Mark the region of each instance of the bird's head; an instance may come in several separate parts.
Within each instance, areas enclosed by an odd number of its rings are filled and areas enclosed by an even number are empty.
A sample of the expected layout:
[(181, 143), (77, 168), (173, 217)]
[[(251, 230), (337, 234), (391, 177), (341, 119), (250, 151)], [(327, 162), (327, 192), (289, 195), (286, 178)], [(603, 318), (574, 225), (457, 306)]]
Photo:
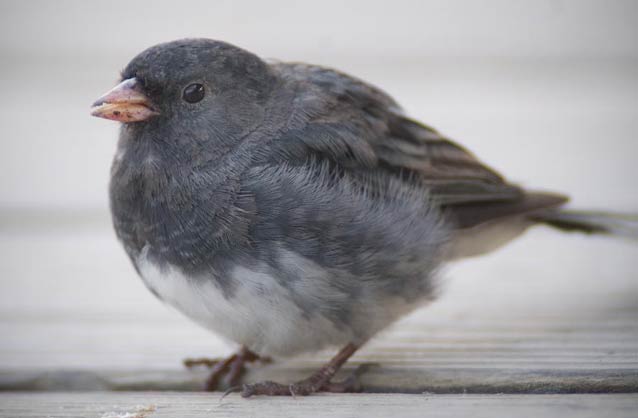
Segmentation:
[(251, 127), (263, 117), (263, 106), (274, 83), (274, 77), (268, 65), (258, 57), (253, 54), (223, 42), (205, 39), (186, 39), (153, 46), (136, 56), (122, 72), (121, 82), (93, 103), (91, 115), (121, 122), (137, 128), (154, 126), (165, 127), (169, 125), (176, 131), (206, 132), (211, 130), (224, 132), (228, 134), (237, 133)]

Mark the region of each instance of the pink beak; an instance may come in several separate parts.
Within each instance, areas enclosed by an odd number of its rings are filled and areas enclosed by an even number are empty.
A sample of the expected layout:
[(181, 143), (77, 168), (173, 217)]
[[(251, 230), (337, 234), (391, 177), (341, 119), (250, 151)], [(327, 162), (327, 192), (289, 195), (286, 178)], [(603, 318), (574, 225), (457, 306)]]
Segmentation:
[(160, 114), (153, 107), (148, 97), (142, 91), (136, 78), (131, 78), (123, 81), (93, 103), (91, 110), (91, 115), (107, 119), (126, 123), (143, 121), (151, 117)]

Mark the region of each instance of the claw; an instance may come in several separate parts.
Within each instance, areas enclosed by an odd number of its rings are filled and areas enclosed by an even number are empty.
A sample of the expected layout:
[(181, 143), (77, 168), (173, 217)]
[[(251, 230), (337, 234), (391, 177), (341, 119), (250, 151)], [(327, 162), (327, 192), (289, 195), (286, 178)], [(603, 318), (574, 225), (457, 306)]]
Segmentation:
[(275, 382), (269, 381), (266, 381), (253, 384), (246, 384), (242, 386), (241, 397), (247, 398), (256, 395), (283, 396), (295, 396), (291, 388), (292, 385), (283, 385)]
[(240, 386), (234, 386), (229, 388), (221, 395), (220, 400), (220, 404), (222, 400), (230, 394), (234, 392), (239, 392), (242, 387)]

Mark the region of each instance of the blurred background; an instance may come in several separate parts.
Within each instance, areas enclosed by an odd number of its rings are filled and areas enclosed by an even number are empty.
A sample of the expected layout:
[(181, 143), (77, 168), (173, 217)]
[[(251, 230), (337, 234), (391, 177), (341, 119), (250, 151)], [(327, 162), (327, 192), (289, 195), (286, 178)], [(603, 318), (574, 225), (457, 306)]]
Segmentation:
[[(530, 187), (567, 192), (575, 207), (638, 213), (638, 137), (638, 2), (629, 0), (477, 0), (309, 2), (281, 1), (103, 1), (0, 1), (0, 357), (0, 369), (75, 367), (178, 367), (182, 356), (222, 354), (229, 347), (155, 300), (139, 280), (111, 230), (106, 188), (118, 130), (118, 124), (89, 116), (89, 105), (116, 82), (118, 73), (135, 54), (156, 43), (186, 37), (209, 37), (228, 41), (267, 58), (308, 62), (338, 68), (379, 86), (397, 99), (409, 114), (457, 140), (512, 180)], [(635, 278), (637, 246), (602, 238), (589, 239), (538, 228), (495, 255), (454, 265), (445, 274), (449, 279), (443, 299), (416, 314), (441, 344), (460, 338), (476, 318), (490, 317), (567, 314), (585, 306), (593, 318), (600, 310), (637, 308), (638, 292)]]

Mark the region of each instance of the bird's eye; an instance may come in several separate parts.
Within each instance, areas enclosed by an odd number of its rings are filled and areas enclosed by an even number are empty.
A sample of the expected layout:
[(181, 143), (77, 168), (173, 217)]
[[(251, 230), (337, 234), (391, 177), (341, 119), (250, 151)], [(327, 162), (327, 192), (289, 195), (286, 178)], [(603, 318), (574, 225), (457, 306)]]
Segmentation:
[(205, 94), (205, 90), (203, 85), (198, 83), (194, 83), (189, 85), (184, 89), (183, 94), (183, 98), (186, 102), (191, 103), (196, 103), (202, 100)]

